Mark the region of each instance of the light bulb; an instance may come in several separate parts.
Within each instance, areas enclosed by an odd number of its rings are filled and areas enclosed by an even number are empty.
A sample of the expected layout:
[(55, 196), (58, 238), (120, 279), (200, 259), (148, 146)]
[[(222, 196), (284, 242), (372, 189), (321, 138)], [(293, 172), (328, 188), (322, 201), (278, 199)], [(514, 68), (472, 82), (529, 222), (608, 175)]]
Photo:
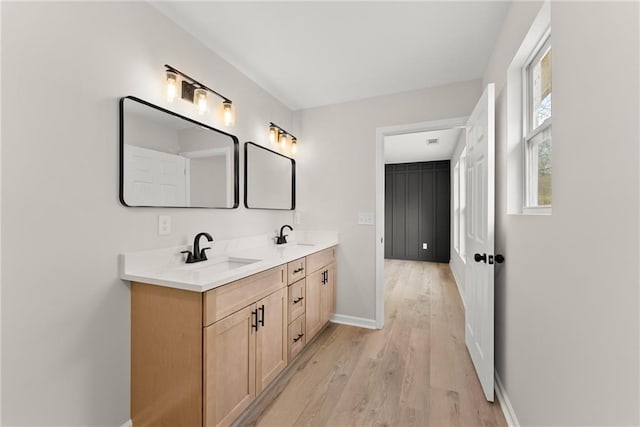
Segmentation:
[(197, 106), (198, 113), (202, 115), (203, 114), (207, 111), (207, 94), (206, 90), (199, 88), (200, 89), (195, 89), (194, 94), (194, 102)]
[(270, 143), (276, 143), (277, 141), (277, 127), (275, 126), (270, 126), (269, 131), (269, 139)]
[(298, 139), (294, 138), (292, 140), (292, 146), (291, 151), (294, 156), (297, 152), (297, 140)]
[(286, 133), (282, 133), (280, 136), (280, 142), (281, 148), (285, 149), (287, 142), (287, 135)]
[(169, 103), (173, 102), (177, 94), (177, 74), (168, 70), (166, 73), (167, 93), (167, 100)]
[(231, 101), (225, 101), (223, 102), (223, 106), (224, 124), (227, 126), (231, 126), (234, 122), (234, 117), (232, 103)]

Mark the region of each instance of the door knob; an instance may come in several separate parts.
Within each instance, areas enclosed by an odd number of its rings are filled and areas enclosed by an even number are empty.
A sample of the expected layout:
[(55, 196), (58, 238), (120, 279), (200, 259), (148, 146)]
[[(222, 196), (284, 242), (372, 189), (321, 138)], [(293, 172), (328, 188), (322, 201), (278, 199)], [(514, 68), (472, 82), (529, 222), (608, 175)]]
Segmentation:
[(505, 259), (503, 255), (501, 254), (497, 254), (496, 256), (495, 254), (495, 259), (496, 263), (500, 263), (499, 264), (503, 263)]
[(487, 258), (486, 253), (481, 255), (477, 253), (475, 255), (474, 253), (474, 258), (475, 262), (481, 262), (481, 261), (485, 263), (487, 262)]

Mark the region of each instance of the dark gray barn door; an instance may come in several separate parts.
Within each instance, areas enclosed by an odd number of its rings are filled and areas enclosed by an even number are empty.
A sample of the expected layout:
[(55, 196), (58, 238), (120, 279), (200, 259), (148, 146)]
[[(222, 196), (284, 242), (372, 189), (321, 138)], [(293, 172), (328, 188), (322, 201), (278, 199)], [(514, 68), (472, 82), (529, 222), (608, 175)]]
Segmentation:
[[(440, 262), (449, 262), (450, 250), (450, 161), (436, 161), (385, 165), (385, 258)], [(422, 248), (426, 242), (427, 249)]]

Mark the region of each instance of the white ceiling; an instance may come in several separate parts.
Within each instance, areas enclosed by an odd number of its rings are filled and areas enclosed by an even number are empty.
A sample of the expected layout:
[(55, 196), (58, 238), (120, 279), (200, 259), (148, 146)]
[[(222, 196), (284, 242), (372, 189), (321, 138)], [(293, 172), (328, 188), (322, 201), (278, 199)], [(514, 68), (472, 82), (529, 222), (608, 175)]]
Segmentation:
[(504, 1), (347, 2), (283, 2), (151, 1), (155, 7), (292, 109), (307, 108), (481, 78), (498, 35), (508, 4)]
[[(451, 159), (457, 142), (462, 130), (461, 128), (450, 129), (390, 136), (384, 137), (384, 159), (386, 164), (391, 163), (402, 163), (428, 161), (447, 160)], [(427, 139), (438, 139), (438, 144), (427, 144)]]

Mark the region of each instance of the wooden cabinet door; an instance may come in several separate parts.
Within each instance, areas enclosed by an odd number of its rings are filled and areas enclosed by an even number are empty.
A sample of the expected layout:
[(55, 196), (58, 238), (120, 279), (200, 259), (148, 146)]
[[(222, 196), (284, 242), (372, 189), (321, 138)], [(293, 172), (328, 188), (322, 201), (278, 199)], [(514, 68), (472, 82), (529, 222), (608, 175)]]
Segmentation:
[(204, 329), (204, 414), (205, 426), (209, 427), (229, 425), (243, 412), (255, 398), (256, 394), (255, 330), (253, 326), (257, 319), (257, 309), (255, 303), (205, 328)]
[(306, 341), (308, 342), (321, 330), (324, 323), (322, 318), (321, 293), (322, 295), (324, 269), (320, 269), (308, 275), (306, 279), (305, 306), (305, 313), (306, 319), (305, 323), (306, 333)]
[(259, 324), (256, 336), (256, 394), (260, 393), (287, 365), (287, 314), (288, 306), (287, 289), (283, 288), (262, 299), (256, 303), (258, 314)]
[(326, 278), (326, 283), (323, 284), (321, 288), (321, 321), (322, 325), (329, 321), (335, 312), (335, 288), (336, 266), (334, 262), (320, 271), (325, 272)]

